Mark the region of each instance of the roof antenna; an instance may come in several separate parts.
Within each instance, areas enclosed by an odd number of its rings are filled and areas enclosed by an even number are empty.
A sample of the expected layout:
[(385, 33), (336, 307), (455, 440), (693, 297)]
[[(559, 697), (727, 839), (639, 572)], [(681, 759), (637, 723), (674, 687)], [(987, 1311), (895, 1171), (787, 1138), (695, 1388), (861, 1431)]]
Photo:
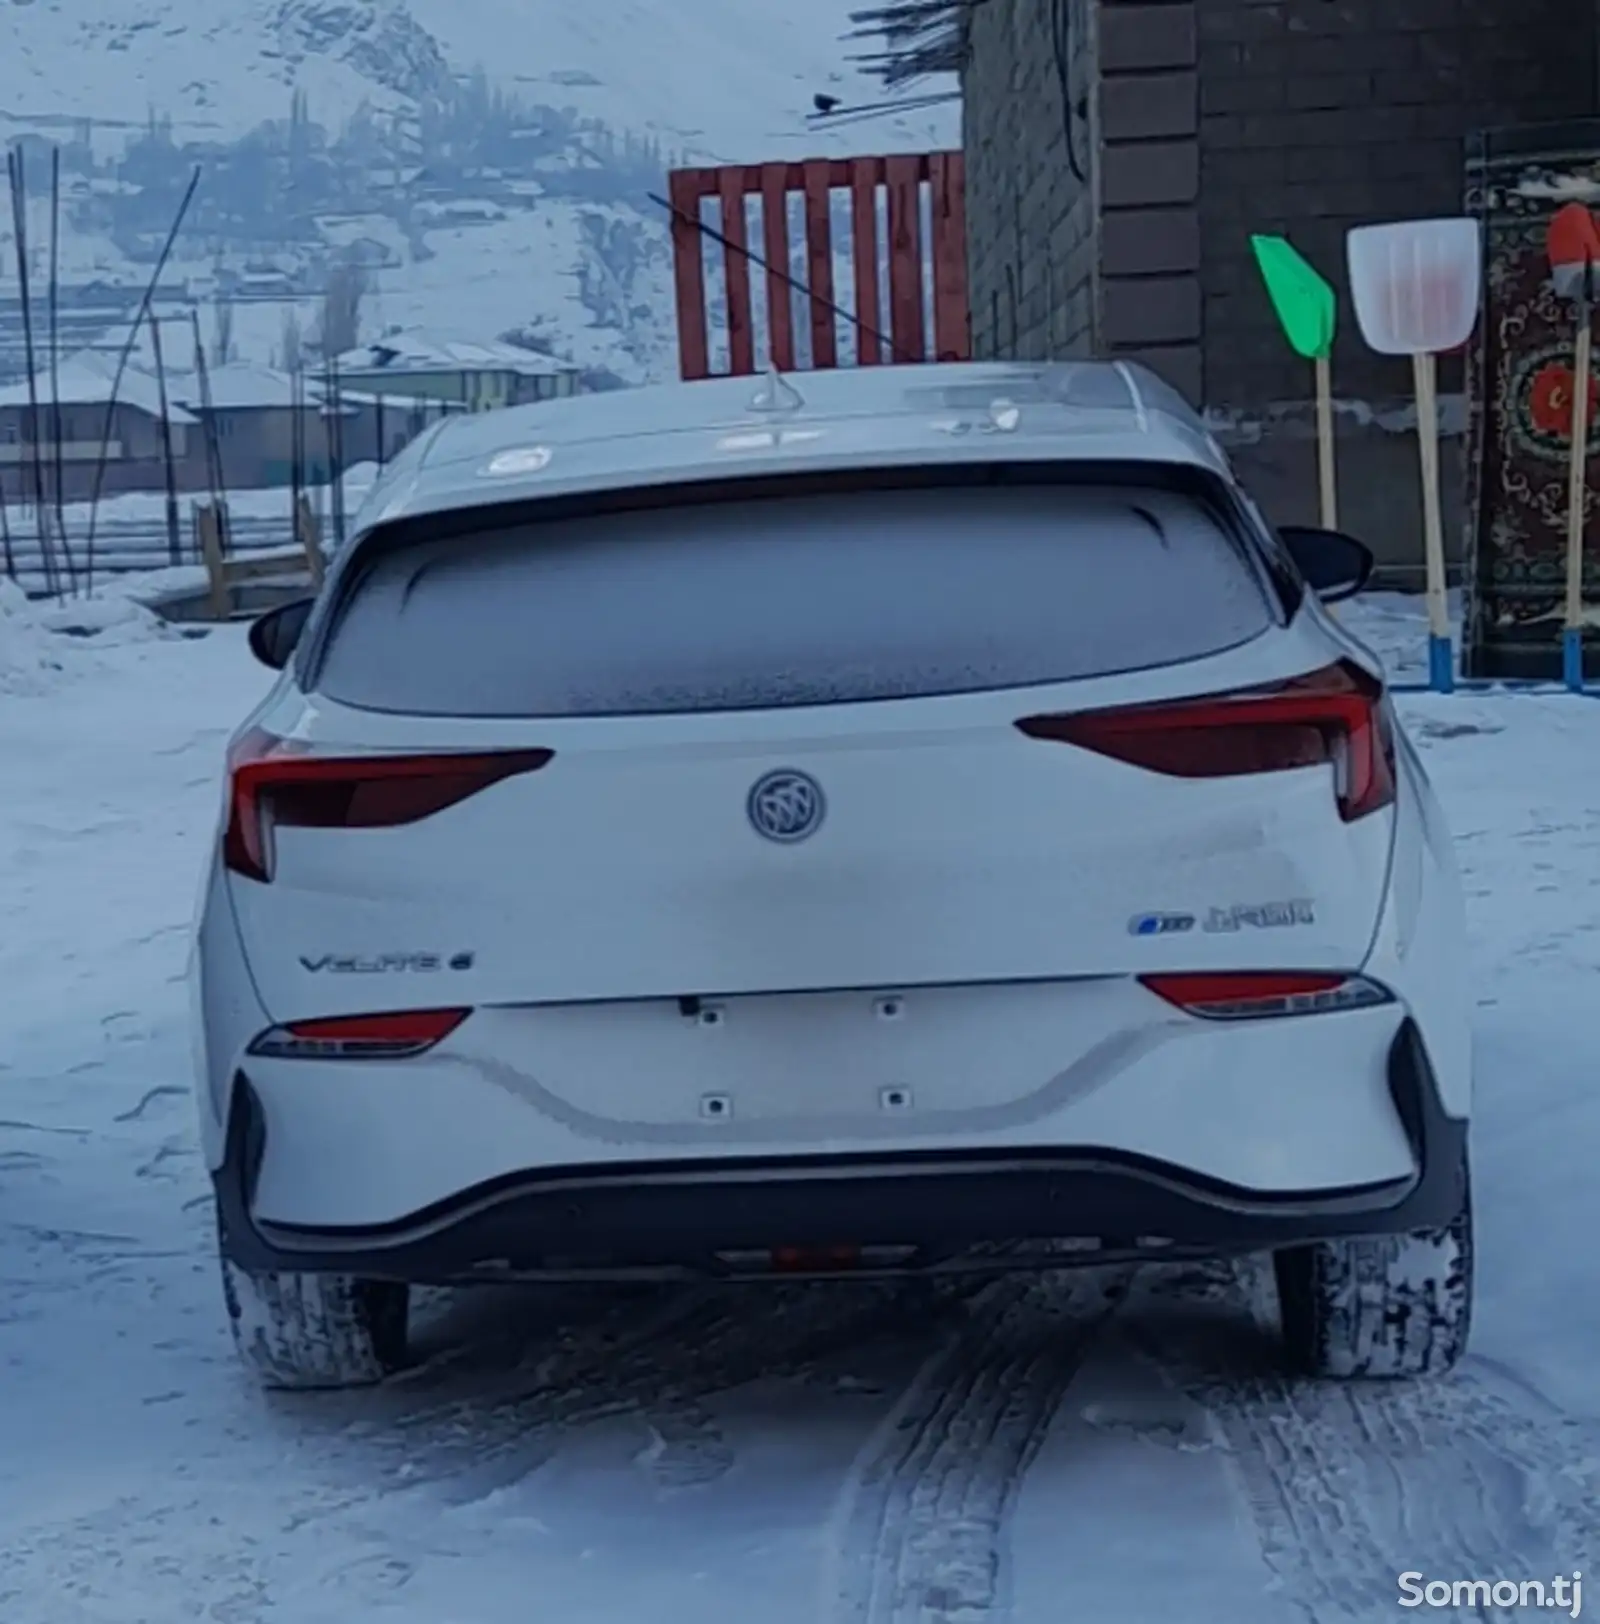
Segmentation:
[(750, 409), (758, 411), (772, 411), (795, 410), (803, 407), (805, 403), (803, 396), (782, 374), (775, 362), (769, 362), (766, 370), (764, 383), (750, 401)]

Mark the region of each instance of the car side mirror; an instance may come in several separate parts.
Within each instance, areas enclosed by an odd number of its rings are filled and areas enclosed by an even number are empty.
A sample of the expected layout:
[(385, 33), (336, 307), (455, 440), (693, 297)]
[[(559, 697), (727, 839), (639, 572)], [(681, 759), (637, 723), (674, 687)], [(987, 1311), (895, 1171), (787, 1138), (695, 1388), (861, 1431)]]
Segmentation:
[(1351, 598), (1364, 589), (1375, 567), (1374, 555), (1365, 545), (1342, 532), (1309, 526), (1281, 526), (1278, 533), (1291, 557), (1308, 584), (1322, 602), (1331, 603)]
[(272, 670), (284, 670), (297, 647), (315, 600), (310, 597), (282, 605), (259, 616), (252, 622), (248, 634), (248, 642), (252, 653), (260, 663)]

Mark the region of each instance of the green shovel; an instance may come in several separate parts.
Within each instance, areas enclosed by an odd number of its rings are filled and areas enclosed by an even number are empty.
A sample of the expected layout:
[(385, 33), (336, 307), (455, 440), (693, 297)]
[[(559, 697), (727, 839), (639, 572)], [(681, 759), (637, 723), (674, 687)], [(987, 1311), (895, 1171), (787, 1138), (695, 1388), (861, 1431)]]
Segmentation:
[(1336, 296), (1333, 288), (1283, 236), (1253, 234), (1251, 243), (1262, 278), (1288, 342), (1299, 355), (1314, 362), (1315, 376), (1321, 525), (1328, 529), (1337, 529), (1337, 511), (1330, 359), (1336, 324)]

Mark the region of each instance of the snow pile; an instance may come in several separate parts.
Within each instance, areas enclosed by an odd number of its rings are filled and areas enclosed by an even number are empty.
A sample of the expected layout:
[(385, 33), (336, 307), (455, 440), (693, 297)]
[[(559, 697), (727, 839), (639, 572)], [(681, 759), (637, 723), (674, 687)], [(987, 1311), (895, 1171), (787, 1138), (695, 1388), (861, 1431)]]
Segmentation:
[(10, 580), (0, 579), (0, 695), (36, 695), (48, 692), (56, 685), (63, 668), (57, 641), (42, 625), (20, 587)]
[(121, 594), (73, 599), (60, 604), (30, 601), (15, 582), (0, 577), (0, 696), (38, 696), (50, 693), (67, 681), (104, 669), (101, 651), (170, 639), (179, 635), (142, 605)]
[(143, 605), (121, 591), (111, 591), (104, 595), (70, 599), (60, 604), (47, 603), (31, 605), (37, 624), (56, 638), (90, 639), (95, 650), (168, 639), (180, 635)]

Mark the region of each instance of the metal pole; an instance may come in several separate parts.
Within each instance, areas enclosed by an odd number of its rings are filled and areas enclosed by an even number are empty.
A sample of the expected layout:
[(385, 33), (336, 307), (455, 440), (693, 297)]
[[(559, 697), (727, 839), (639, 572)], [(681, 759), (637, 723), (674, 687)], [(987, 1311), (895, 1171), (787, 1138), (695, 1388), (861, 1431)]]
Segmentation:
[(169, 549), (169, 562), (175, 566), (182, 563), (176, 471), (169, 403), (160, 330), (160, 317), (152, 317), (150, 327), (158, 390), (166, 499), (166, 519)]

